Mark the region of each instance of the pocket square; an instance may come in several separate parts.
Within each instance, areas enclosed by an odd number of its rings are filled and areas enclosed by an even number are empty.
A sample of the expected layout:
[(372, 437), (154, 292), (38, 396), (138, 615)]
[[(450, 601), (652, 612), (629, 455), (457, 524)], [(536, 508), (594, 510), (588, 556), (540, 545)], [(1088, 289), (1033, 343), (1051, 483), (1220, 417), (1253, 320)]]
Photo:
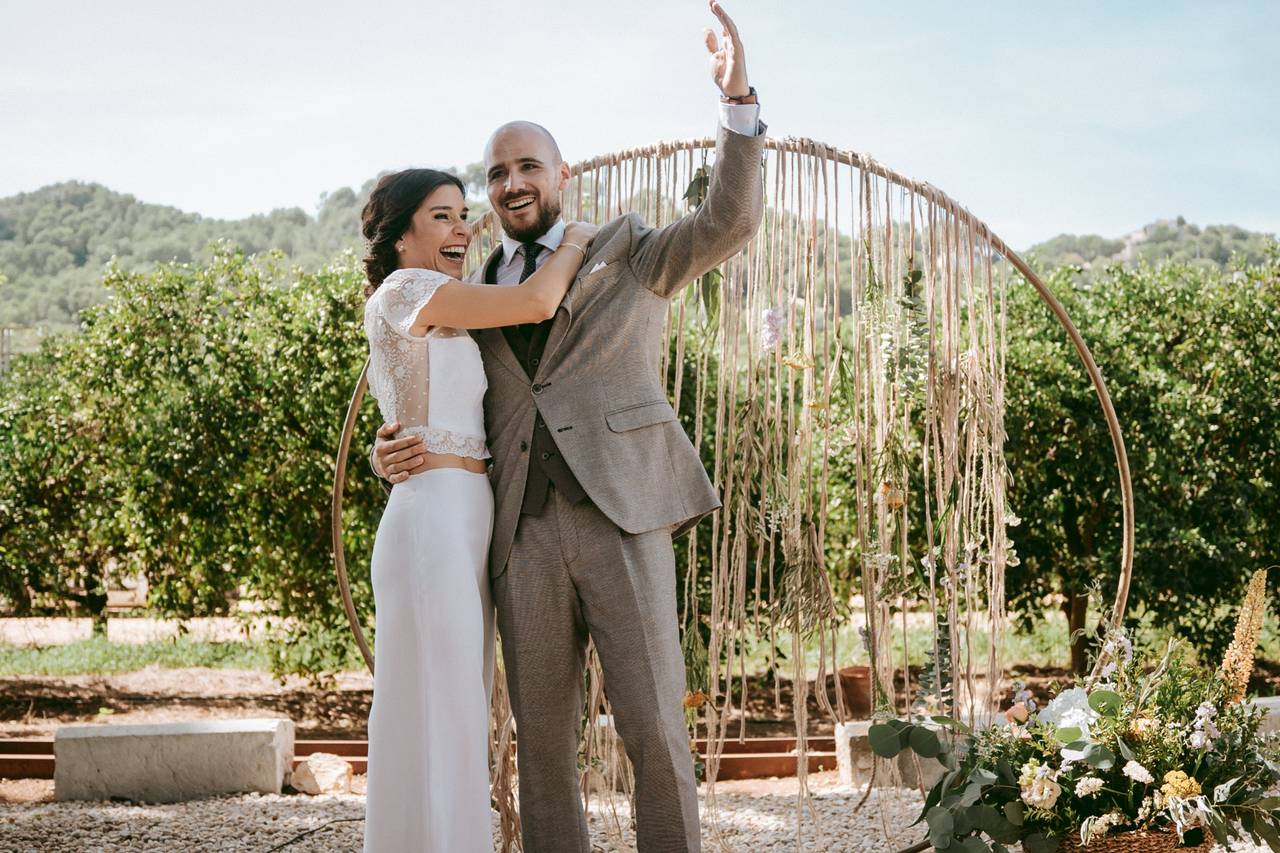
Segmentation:
[(604, 269), (609, 263), (602, 261), (599, 262), (589, 270), (588, 275), (593, 274), (598, 271)]

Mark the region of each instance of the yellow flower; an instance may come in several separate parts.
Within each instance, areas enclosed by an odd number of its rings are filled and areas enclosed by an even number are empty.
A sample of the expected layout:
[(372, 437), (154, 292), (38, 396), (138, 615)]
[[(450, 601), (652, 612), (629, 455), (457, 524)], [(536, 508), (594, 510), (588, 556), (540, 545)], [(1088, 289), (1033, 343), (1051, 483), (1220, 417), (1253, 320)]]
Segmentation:
[(1234, 637), (1224, 657), (1220, 672), (1227, 686), (1226, 705), (1236, 704), (1245, 698), (1249, 678), (1254, 668), (1254, 653), (1258, 643), (1266, 607), (1266, 568), (1255, 572), (1251, 580), (1247, 592), (1238, 614)]
[(1160, 790), (1165, 796), (1186, 799), (1198, 796), (1202, 793), (1199, 783), (1184, 772), (1176, 769), (1165, 774), (1164, 783)]

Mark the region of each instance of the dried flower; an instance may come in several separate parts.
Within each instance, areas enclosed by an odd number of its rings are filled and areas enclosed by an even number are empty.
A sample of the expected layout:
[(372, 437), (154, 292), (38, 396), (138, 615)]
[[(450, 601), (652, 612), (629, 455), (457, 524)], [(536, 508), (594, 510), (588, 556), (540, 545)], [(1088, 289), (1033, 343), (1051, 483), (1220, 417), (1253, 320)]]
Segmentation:
[(796, 370), (803, 370), (812, 369), (815, 363), (813, 356), (801, 351), (797, 351), (783, 358), (783, 364)]
[(761, 349), (763, 353), (773, 352), (781, 340), (781, 330), (784, 317), (782, 309), (777, 306), (762, 310), (760, 332)]
[(1111, 827), (1118, 826), (1125, 822), (1125, 818), (1121, 813), (1113, 811), (1101, 816), (1089, 817), (1082, 823), (1080, 832), (1081, 844), (1088, 846), (1093, 840), (1105, 836)]
[(874, 502), (878, 505), (882, 505), (892, 512), (901, 509), (905, 503), (905, 496), (903, 490), (899, 488), (891, 481), (884, 481), (880, 486), (873, 497)]
[(1154, 783), (1154, 778), (1148, 769), (1137, 761), (1131, 760), (1126, 763), (1123, 769), (1123, 774), (1135, 781), (1144, 784), (1150, 784)]
[(1139, 740), (1144, 740), (1158, 728), (1158, 721), (1152, 717), (1150, 711), (1144, 711), (1130, 720), (1128, 728), (1129, 734), (1133, 737)]
[(683, 707), (687, 710), (695, 710), (704, 706), (708, 700), (708, 698), (705, 693), (700, 690), (698, 691), (690, 692), (686, 694), (683, 700)]
[(1165, 774), (1163, 784), (1160, 790), (1166, 796), (1187, 799), (1200, 795), (1202, 791), (1198, 782), (1179, 769)]
[(1265, 589), (1267, 569), (1256, 571), (1251, 579), (1246, 595), (1238, 614), (1234, 637), (1226, 653), (1220, 671), (1227, 686), (1226, 704), (1231, 705), (1242, 701), (1246, 693), (1249, 678), (1254, 668), (1254, 652), (1258, 643), (1266, 606)]

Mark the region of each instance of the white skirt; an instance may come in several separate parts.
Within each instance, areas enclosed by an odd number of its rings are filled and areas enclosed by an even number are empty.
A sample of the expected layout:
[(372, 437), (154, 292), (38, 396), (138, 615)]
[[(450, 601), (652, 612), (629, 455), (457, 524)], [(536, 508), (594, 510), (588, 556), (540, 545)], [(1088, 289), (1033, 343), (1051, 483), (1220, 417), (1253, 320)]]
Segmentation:
[(487, 566), (493, 516), (493, 495), (487, 476), (452, 467), (424, 471), (393, 487), (376, 535), (371, 568), (376, 610), (375, 690), (369, 720), (368, 779), (364, 849), (368, 853), (493, 853), (488, 760), (489, 695), (493, 663), (493, 620)]

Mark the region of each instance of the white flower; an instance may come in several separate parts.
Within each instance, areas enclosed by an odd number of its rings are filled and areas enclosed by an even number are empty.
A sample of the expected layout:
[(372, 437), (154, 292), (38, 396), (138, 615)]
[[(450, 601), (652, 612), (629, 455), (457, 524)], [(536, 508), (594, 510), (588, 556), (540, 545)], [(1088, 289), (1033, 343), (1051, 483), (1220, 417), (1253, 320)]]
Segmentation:
[(1144, 784), (1151, 784), (1155, 781), (1152, 775), (1142, 764), (1130, 759), (1126, 764), (1123, 769), (1124, 774), (1135, 781)]
[(1019, 779), (1019, 786), (1025, 789), (1029, 786), (1036, 780), (1050, 777), (1052, 772), (1048, 765), (1041, 765), (1037, 759), (1031, 759), (1022, 766)]
[[(1080, 739), (1089, 740), (1091, 727), (1101, 716), (1088, 705), (1088, 693), (1082, 688), (1072, 688), (1062, 692), (1051, 701), (1048, 706), (1037, 714), (1037, 720), (1043, 725), (1051, 725), (1057, 728), (1076, 727), (1080, 732)], [(1064, 746), (1061, 750), (1061, 754), (1068, 762), (1084, 760), (1083, 750), (1071, 750)]]
[(1037, 720), (1042, 724), (1052, 725), (1058, 728), (1069, 727), (1076, 727), (1081, 730), (1082, 738), (1088, 738), (1091, 725), (1098, 720), (1100, 715), (1089, 706), (1087, 692), (1081, 687), (1065, 690), (1053, 699), (1037, 716)]
[(1024, 802), (1033, 807), (1045, 809), (1052, 809), (1061, 794), (1061, 786), (1051, 778), (1047, 777), (1033, 779), (1028, 786), (1023, 787), (1021, 797)]
[(1220, 736), (1220, 732), (1214, 721), (1218, 713), (1216, 707), (1211, 703), (1206, 702), (1201, 704), (1197, 709), (1192, 733), (1190, 737), (1190, 744), (1193, 749), (1201, 750), (1209, 748), (1214, 740)]
[(1104, 783), (1102, 779), (1097, 777), (1085, 777), (1077, 782), (1075, 789), (1076, 796), (1083, 798), (1087, 798), (1097, 795), (1102, 788)]
[(1102, 649), (1102, 655), (1106, 656), (1118, 653), (1126, 666), (1132, 662), (1134, 650), (1132, 642), (1127, 636), (1123, 630), (1116, 630), (1110, 634)]

